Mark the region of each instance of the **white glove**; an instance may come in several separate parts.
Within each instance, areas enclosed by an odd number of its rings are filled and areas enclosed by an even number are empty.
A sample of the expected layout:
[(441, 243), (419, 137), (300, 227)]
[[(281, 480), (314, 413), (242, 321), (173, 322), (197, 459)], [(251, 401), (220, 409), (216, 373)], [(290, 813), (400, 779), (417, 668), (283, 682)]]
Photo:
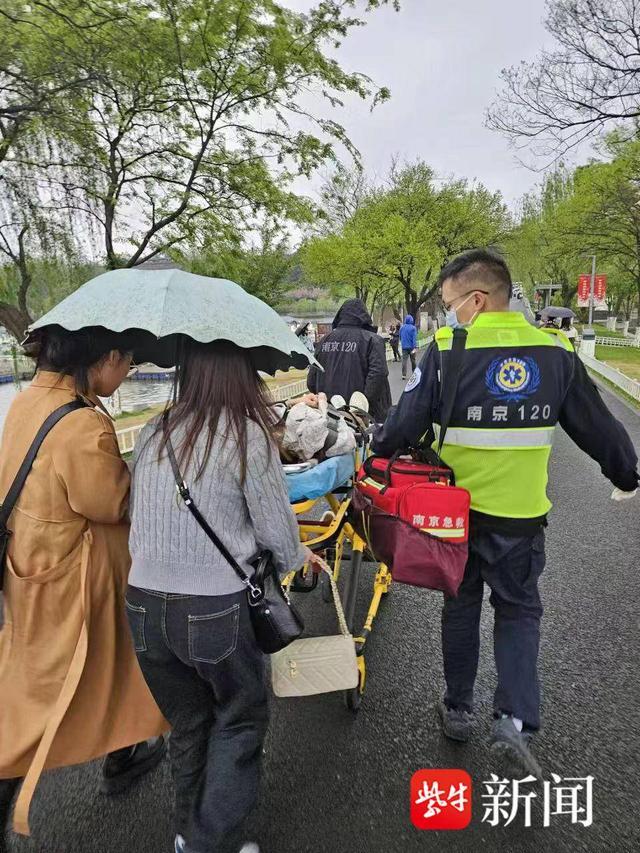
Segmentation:
[(616, 487), (613, 491), (611, 495), (611, 499), (617, 502), (619, 502), (631, 499), (635, 497), (637, 493), (637, 489), (632, 490), (634, 491), (626, 492), (621, 490)]

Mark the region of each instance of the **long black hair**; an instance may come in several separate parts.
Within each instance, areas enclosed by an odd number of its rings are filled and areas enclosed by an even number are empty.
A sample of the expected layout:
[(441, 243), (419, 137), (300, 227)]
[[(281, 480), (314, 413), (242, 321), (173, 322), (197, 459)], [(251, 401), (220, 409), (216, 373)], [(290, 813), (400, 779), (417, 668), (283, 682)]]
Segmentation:
[(58, 326), (51, 326), (35, 332), (25, 346), (25, 353), (36, 360), (36, 370), (44, 370), (71, 376), (74, 379), (77, 393), (84, 395), (89, 394), (89, 370), (100, 363), (102, 359), (115, 349), (124, 356), (133, 352), (134, 344), (131, 334), (113, 332), (102, 327), (89, 327), (76, 331), (70, 331)]
[(249, 352), (225, 340), (205, 345), (184, 337), (178, 347), (173, 400), (169, 407), (165, 434), (162, 420), (157, 424), (156, 433), (164, 433), (159, 447), (159, 459), (163, 454), (168, 438), (173, 437), (179, 428), (184, 428), (184, 434), (176, 450), (181, 469), (185, 471), (193, 457), (197, 441), (202, 432), (206, 433), (206, 444), (196, 472), (196, 480), (203, 476), (223, 412), (226, 420), (226, 428), (222, 443), (231, 441), (237, 446), (241, 468), (241, 482), (245, 481), (247, 462), (247, 421), (252, 421), (263, 431), (270, 454), (276, 419), (266, 386), (251, 361)]

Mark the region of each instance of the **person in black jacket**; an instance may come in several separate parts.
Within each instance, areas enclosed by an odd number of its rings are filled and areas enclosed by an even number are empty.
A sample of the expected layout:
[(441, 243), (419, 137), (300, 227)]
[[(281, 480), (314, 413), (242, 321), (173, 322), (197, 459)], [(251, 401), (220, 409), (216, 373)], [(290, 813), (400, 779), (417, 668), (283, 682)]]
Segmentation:
[(399, 350), (400, 334), (400, 324), (396, 325), (392, 325), (390, 329), (390, 344), (393, 354), (394, 358), (394, 362), (399, 362), (401, 359)]
[(323, 338), (316, 347), (316, 358), (323, 368), (324, 372), (313, 366), (309, 372), (307, 385), (312, 393), (325, 392), (329, 398), (340, 394), (347, 402), (355, 391), (363, 392), (369, 402), (371, 415), (378, 423), (384, 420), (391, 405), (391, 398), (384, 340), (379, 336), (362, 300), (352, 299), (346, 301), (338, 311), (333, 322), (333, 331)]

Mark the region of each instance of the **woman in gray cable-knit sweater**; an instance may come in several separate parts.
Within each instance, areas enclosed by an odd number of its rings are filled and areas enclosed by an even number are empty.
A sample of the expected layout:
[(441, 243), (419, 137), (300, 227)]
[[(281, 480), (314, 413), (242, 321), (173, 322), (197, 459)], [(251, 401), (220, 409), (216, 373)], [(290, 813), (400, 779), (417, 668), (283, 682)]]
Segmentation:
[[(242, 844), (242, 826), (256, 799), (261, 751), (267, 724), (267, 700), (263, 656), (257, 646), (250, 621), (245, 586), (176, 495), (175, 483), (165, 446), (161, 419), (150, 422), (141, 435), (134, 456), (130, 545), (132, 563), (126, 604), (137, 654), (146, 681), (171, 728), (170, 756), (176, 788), (176, 850), (194, 853), (238, 853)], [(183, 475), (199, 510), (241, 566), (251, 573), (250, 561), (263, 549), (270, 550), (281, 573), (299, 568), (310, 555), (299, 543), (296, 519), (290, 507), (278, 450), (272, 439), (273, 419), (263, 384), (246, 351), (224, 341), (207, 345), (186, 341), (181, 345), (176, 373), (175, 401), (168, 412), (168, 431)], [(244, 845), (243, 851), (257, 850), (256, 845)]]

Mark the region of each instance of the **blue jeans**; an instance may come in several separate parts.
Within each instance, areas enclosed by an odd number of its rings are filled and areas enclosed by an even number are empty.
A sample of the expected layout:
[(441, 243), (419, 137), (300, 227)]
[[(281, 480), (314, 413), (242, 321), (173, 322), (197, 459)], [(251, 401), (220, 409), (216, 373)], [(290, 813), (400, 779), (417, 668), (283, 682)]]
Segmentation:
[(167, 594), (129, 586), (126, 598), (126, 607), (137, 656), (145, 679), (160, 709), (172, 727), (169, 749), (171, 767), (176, 789), (176, 831), (186, 839), (188, 853), (237, 853), (243, 842), (243, 826), (257, 799), (263, 743), (268, 723), (268, 711), (264, 656), (256, 645), (245, 592), (213, 597)]
[(541, 618), (543, 610), (538, 590), (538, 582), (545, 565), (544, 534), (543, 529), (533, 537), (507, 537), (493, 532), (479, 532), (471, 536), (469, 556), (463, 580), (456, 598), (446, 596), (442, 613), (442, 644), (446, 687), (445, 704), (473, 711), (473, 692), (478, 666), (480, 640), (479, 629), (485, 582), (491, 589), (490, 602), (494, 610), (494, 654), (498, 679), (494, 700), (494, 711), (507, 713), (523, 720), (527, 729), (536, 730), (540, 727), (540, 695), (537, 668)]

